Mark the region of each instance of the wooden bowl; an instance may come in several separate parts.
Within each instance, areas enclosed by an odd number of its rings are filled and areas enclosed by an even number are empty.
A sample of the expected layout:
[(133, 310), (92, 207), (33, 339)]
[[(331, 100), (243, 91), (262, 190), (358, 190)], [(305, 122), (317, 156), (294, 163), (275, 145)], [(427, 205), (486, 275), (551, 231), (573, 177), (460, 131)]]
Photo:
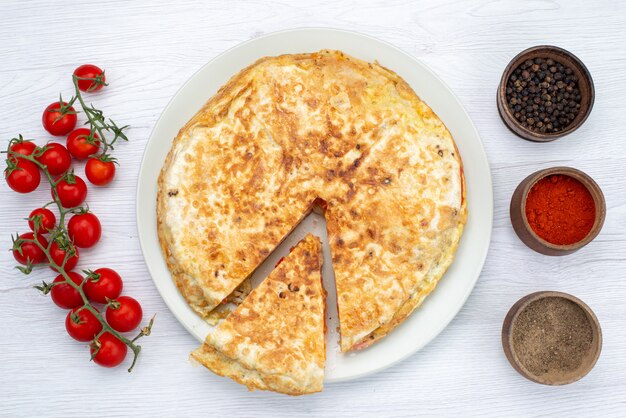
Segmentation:
[[(570, 254), (585, 246), (599, 234), (606, 216), (606, 205), (604, 196), (599, 186), (590, 176), (579, 170), (569, 167), (554, 167), (537, 171), (524, 179), (518, 186), (514, 192), (510, 204), (510, 218), (514, 230), (523, 243), (533, 250), (546, 255), (559, 256)], [(525, 210), (527, 197), (530, 190), (540, 179), (553, 174), (559, 174), (571, 177), (581, 182), (592, 195), (596, 210), (594, 223), (589, 233), (581, 241), (566, 245), (559, 245), (551, 243), (538, 236), (529, 225)]]
[[(555, 291), (540, 291), (528, 295), (522, 298), (513, 305), (504, 319), (501, 337), (504, 351), (507, 358), (510, 363), (516, 371), (526, 378), (537, 383), (548, 385), (563, 385), (575, 382), (583, 377), (593, 368), (597, 361), (601, 352), (602, 344), (602, 334), (599, 322), (595, 314), (583, 301), (569, 294)], [(590, 351), (584, 358), (580, 367), (574, 371), (538, 376), (526, 369), (518, 357), (513, 344), (513, 334), (519, 314), (524, 311), (529, 304), (543, 298), (564, 298), (573, 302), (585, 312), (591, 326), (593, 335), (593, 340)]]
[[(538, 142), (549, 142), (575, 131), (583, 124), (591, 112), (595, 98), (595, 92), (593, 83), (590, 73), (581, 60), (571, 53), (561, 48), (554, 46), (542, 45), (527, 49), (518, 54), (506, 67), (501, 79), (497, 95), (497, 105), (500, 116), (507, 127), (515, 134), (525, 139)], [(512, 74), (524, 61), (536, 58), (552, 59), (570, 68), (578, 78), (579, 89), (581, 96), (580, 110), (574, 120), (561, 131), (554, 133), (543, 133), (531, 130), (523, 126), (517, 121), (507, 105), (506, 92), (506, 84)]]

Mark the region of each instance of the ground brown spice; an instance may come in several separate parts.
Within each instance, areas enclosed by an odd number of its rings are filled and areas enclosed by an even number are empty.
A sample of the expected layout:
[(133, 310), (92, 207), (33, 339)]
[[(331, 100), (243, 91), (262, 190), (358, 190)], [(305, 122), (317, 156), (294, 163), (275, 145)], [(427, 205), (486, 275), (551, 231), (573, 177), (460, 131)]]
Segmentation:
[(593, 331), (589, 319), (583, 309), (571, 301), (560, 297), (546, 297), (530, 303), (519, 315), (514, 322), (512, 339), (514, 351), (522, 364), (528, 371), (537, 376), (549, 374), (561, 374), (575, 371), (582, 365), (585, 358), (591, 350), (593, 339)]

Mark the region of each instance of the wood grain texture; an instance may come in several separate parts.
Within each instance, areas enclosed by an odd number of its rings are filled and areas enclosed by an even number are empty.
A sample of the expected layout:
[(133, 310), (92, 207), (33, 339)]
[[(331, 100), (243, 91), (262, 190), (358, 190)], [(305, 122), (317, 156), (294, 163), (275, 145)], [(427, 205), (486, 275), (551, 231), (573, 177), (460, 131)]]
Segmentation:
[[(623, 101), (626, 96), (626, 3), (606, 1), (431, 1), (343, 1), (275, 2), (255, 1), (85, 2), (80, 5), (58, 2), (0, 1), (0, 137), (3, 145), (18, 132), (43, 142), (51, 139), (40, 126), (41, 110), (60, 93), (71, 96), (70, 74), (76, 65), (90, 61), (106, 68), (110, 87), (92, 99), (115, 120), (132, 125), (130, 143), (120, 145), (116, 154), (122, 164), (112, 188), (90, 189), (89, 205), (101, 218), (105, 231), (99, 247), (82, 252), (82, 267), (110, 266), (123, 273), (127, 294), (140, 298), (146, 313), (159, 313), (153, 335), (146, 340), (138, 367), (130, 375), (123, 369), (107, 371), (89, 363), (87, 348), (64, 335), (64, 313), (30, 287), (39, 280), (51, 278), (50, 271), (39, 271), (26, 278), (17, 272), (9, 252), (0, 251), (0, 416), (69, 416), (89, 412), (96, 415), (360, 416), (471, 415), (512, 416), (537, 415), (582, 415), (623, 416), (626, 410), (626, 212), (626, 142), (623, 137)], [(254, 393), (189, 363), (186, 356), (198, 344), (168, 312), (148, 275), (136, 236), (134, 195), (140, 159), (149, 134), (164, 106), (186, 79), (211, 58), (240, 42), (276, 30), (303, 26), (325, 26), (356, 30), (390, 42), (425, 62), (457, 93), (479, 129), (492, 167), (495, 197), (494, 229), (490, 252), (482, 276), (464, 308), (444, 332), (416, 355), (385, 371), (354, 382), (328, 385), (323, 393), (295, 399), (269, 393)], [(539, 386), (523, 379), (509, 366), (500, 346), (500, 329), (507, 310), (518, 298), (530, 292), (549, 289), (569, 292), (583, 299), (596, 313), (604, 330), (604, 350), (594, 370), (578, 383), (558, 388)], [(588, 67), (596, 83), (596, 104), (587, 123), (576, 132), (552, 143), (534, 144), (513, 136), (500, 121), (494, 101), (501, 72), (514, 55), (531, 45), (551, 43), (573, 51)], [(574, 166), (587, 172), (600, 184), (607, 198), (607, 223), (596, 240), (574, 255), (554, 259), (530, 251), (516, 238), (508, 218), (508, 202), (517, 184), (532, 171), (557, 164)], [(0, 181), (0, 248), (10, 248), (10, 233), (25, 230), (28, 211), (48, 199), (44, 188), (29, 196), (18, 196)]]

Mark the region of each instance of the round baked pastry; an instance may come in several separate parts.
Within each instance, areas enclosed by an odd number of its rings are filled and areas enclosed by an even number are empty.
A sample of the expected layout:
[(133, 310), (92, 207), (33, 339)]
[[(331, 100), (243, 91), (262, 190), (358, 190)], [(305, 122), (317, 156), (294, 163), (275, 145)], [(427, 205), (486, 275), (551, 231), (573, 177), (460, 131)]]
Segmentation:
[(158, 207), (158, 231), (165, 258), (177, 286), (192, 308), (205, 317), (237, 288), (315, 205), (324, 208), (335, 275), (342, 351), (363, 348), (382, 337), (404, 320), (434, 288), (452, 261), (467, 216), (462, 162), (452, 137), (442, 122), (397, 74), (375, 63), (366, 63), (338, 51), (265, 57), (231, 78), (181, 130), (173, 144), (159, 178)]

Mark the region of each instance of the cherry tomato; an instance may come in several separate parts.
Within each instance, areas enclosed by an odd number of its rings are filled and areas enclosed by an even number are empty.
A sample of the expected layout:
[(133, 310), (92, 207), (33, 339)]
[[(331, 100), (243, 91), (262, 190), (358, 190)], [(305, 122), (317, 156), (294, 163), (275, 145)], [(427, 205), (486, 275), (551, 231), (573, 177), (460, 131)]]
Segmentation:
[[(67, 250), (62, 248), (56, 241), (52, 243), (50, 250), (50, 254), (52, 259), (57, 265), (61, 266), (66, 258)], [(79, 260), (79, 252), (77, 246), (74, 246), (75, 254), (68, 258), (63, 269), (64, 271), (69, 272), (75, 268)], [(49, 267), (53, 270), (56, 271), (52, 266)]]
[(37, 165), (30, 161), (14, 157), (8, 157), (11, 162), (16, 164), (15, 168), (9, 171), (9, 168), (5, 169), (5, 177), (10, 188), (19, 193), (29, 193), (35, 190), (39, 185), (41, 180), (41, 176)]
[(78, 341), (85, 342), (93, 340), (98, 333), (102, 330), (102, 325), (95, 315), (86, 309), (75, 308), (67, 314), (65, 323), (68, 334), (74, 339)]
[(70, 237), (76, 246), (83, 248), (88, 248), (93, 246), (100, 240), (101, 234), (101, 224), (97, 217), (92, 213), (87, 213), (77, 214), (73, 216), (68, 223), (68, 232)]
[(34, 142), (26, 140), (22, 140), (21, 137), (19, 141), (14, 143), (10, 148), (11, 151), (24, 155), (31, 155), (35, 149), (36, 148), (36, 144)]
[(128, 332), (133, 330), (138, 326), (142, 319), (142, 309), (140, 304), (134, 298), (127, 296), (122, 296), (115, 300), (109, 302), (106, 312), (106, 319), (108, 324), (114, 329), (119, 332)]
[[(67, 179), (62, 179), (55, 187), (57, 193), (63, 207), (68, 208), (76, 207), (82, 204), (86, 198), (87, 194), (87, 187), (85, 182), (79, 176), (73, 175), (73, 180), (71, 184)], [(54, 194), (52, 191), (52, 195), (54, 199)]]
[[(90, 134), (90, 130), (86, 128), (78, 128), (71, 132), (67, 138), (66, 146), (72, 156), (79, 160), (83, 160), (98, 152), (100, 145), (100, 141), (95, 141), (91, 143), (87, 140)], [(99, 138), (97, 134), (93, 134), (95, 139)]]
[(128, 348), (124, 343), (112, 334), (108, 332), (104, 332), (98, 339), (98, 341), (94, 341), (90, 346), (90, 352), (95, 363), (103, 367), (114, 367), (119, 365), (125, 358), (127, 354)]
[(91, 157), (87, 162), (85, 169), (85, 173), (89, 181), (93, 184), (99, 186), (103, 186), (111, 182), (115, 174), (115, 165), (113, 161), (106, 161), (98, 157)]
[(83, 288), (88, 298), (94, 302), (101, 303), (107, 303), (107, 298), (112, 300), (118, 298), (122, 292), (123, 284), (122, 280), (119, 274), (110, 268), (99, 268), (91, 274), (87, 276), (86, 281)]
[(101, 90), (106, 80), (103, 70), (96, 66), (91, 64), (87, 64), (77, 67), (74, 71), (74, 75), (80, 78), (90, 78), (94, 79), (101, 76), (101, 83), (98, 83), (94, 80), (77, 80), (77, 83), (80, 90), (86, 92), (91, 92)]
[[(62, 111), (60, 102), (55, 102), (51, 104), (44, 110), (42, 118), (43, 127), (51, 134), (55, 136), (62, 136), (66, 135), (73, 130), (77, 122), (77, 117), (74, 108), (70, 106), (68, 109), (69, 112), (62, 116), (61, 110)], [(67, 106), (67, 102), (63, 102), (63, 107)]]
[[(50, 293), (52, 299), (55, 304), (61, 308), (66, 309), (73, 309), (83, 305), (83, 301), (78, 291), (65, 281), (65, 279), (62, 275), (58, 275), (54, 280), (53, 283), (60, 283), (53, 286)], [(68, 272), (69, 277), (76, 285), (80, 285), (83, 281), (83, 277), (79, 274), (75, 272)]]
[(48, 143), (46, 146), (46, 151), (43, 152), (41, 156), (37, 157), (37, 161), (46, 166), (51, 175), (60, 175), (69, 169), (71, 165), (71, 156), (68, 150), (62, 145), (58, 143)]
[[(15, 249), (12, 250), (14, 258), (21, 264), (27, 265), (29, 260), (31, 264), (40, 264), (46, 260), (46, 256), (42, 249), (37, 246), (34, 242), (25, 242), (21, 244), (21, 255), (19, 250)], [(19, 235), (20, 239), (34, 240), (34, 233), (30, 232)], [(38, 235), (37, 240), (42, 246), (47, 247), (48, 243), (44, 236)]]
[(37, 234), (45, 234), (50, 232), (55, 226), (56, 222), (56, 218), (53, 212), (48, 209), (44, 208), (37, 208), (32, 211), (29, 216), (28, 224), (31, 230), (35, 232), (35, 227), (34, 223), (32, 219), (37, 216), (41, 217), (40, 218), (40, 222)]

